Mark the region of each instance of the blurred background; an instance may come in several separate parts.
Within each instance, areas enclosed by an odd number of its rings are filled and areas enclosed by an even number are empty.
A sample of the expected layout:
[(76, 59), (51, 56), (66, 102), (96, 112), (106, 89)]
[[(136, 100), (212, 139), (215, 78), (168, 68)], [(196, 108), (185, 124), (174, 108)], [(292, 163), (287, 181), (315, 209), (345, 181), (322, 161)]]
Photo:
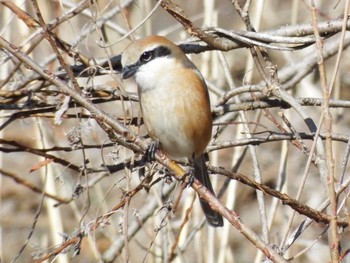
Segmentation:
[[(190, 187), (183, 190), (175, 180), (170, 180), (160, 165), (147, 165), (147, 174), (152, 174), (153, 181), (159, 181), (130, 195), (124, 195), (140, 186), (139, 168), (137, 164), (140, 155), (112, 140), (88, 111), (70, 99), (64, 92), (18, 61), (4, 48), (0, 52), (0, 227), (0, 262), (7, 262), (49, 262), (262, 262), (265, 258), (255, 245), (226, 221), (223, 228), (215, 229), (207, 227), (195, 193)], [(301, 108), (288, 107), (270, 93), (248, 48), (239, 42), (237, 48), (225, 52), (214, 50), (189, 55), (207, 81), (215, 120), (212, 141), (208, 148), (211, 165), (240, 173), (289, 196), (316, 210), (329, 199), (328, 181), (322, 175), (317, 158), (326, 159), (319, 151), (327, 144), (323, 140), (310, 164), (308, 160), (313, 147), (313, 134), (306, 125), (305, 116), (320, 128), (321, 135), (326, 135), (327, 128), (320, 120), (323, 99), (322, 84), (316, 60), (317, 49), (315, 43), (286, 51), (267, 49), (273, 65), (277, 68), (283, 90)], [(57, 73), (61, 66), (53, 49), (44, 37), (41, 26), (32, 22), (30, 17), (38, 20), (36, 2), (50, 31), (93, 64), (120, 54), (130, 41), (152, 34), (163, 35), (178, 44), (198, 43), (158, 2), (149, 0), (56, 1), (0, 1), (0, 36), (19, 48), (43, 69)], [(330, 262), (330, 245), (329, 228), (326, 224), (304, 221), (308, 219), (269, 194), (262, 194), (251, 187), (213, 172), (211, 178), (223, 204), (237, 213), (242, 221), (270, 246), (292, 262)], [(325, 79), (328, 89), (333, 81), (330, 108), (331, 118), (332, 158), (326, 157), (334, 163), (335, 189), (347, 189), (349, 182), (349, 168), (347, 163), (349, 154), (350, 52), (345, 48), (336, 60), (341, 38), (347, 47), (350, 37), (348, 33), (342, 39), (340, 30), (328, 34), (321, 30), (325, 51), (332, 48), (332, 55), (324, 54)], [(315, 10), (309, 1), (295, 0), (259, 0), (250, 2), (249, 15), (255, 30), (273, 36), (290, 29), (288, 37), (314, 37), (312, 25), (314, 11), (319, 23), (342, 21), (348, 1), (315, 1)], [(105, 112), (136, 133), (148, 137), (140, 119), (136, 87), (132, 80), (122, 82), (118, 74), (109, 72), (102, 76), (78, 77), (81, 93)], [(198, 28), (246, 31), (246, 27), (235, 7), (235, 1), (217, 0), (173, 1)], [(338, 217), (348, 222), (348, 190), (337, 196)], [(338, 229), (341, 248), (340, 255), (346, 259), (350, 245), (349, 227)], [(69, 65), (78, 65), (78, 61), (61, 50), (61, 55)], [(179, 201), (174, 213), (169, 209)], [(298, 78), (293, 84), (287, 84), (294, 77)], [(242, 7), (247, 1), (236, 1)], [(296, 45), (282, 44), (283, 48)], [(100, 223), (92, 229), (98, 218)]]

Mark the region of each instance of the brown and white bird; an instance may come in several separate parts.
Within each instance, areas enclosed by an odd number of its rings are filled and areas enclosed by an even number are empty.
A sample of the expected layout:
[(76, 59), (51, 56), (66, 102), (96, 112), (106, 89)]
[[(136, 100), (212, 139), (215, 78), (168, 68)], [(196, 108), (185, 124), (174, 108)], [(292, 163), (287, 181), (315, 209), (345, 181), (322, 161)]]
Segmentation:
[[(213, 195), (214, 193), (205, 163), (204, 155), (205, 149), (211, 138), (212, 126), (212, 117), (208, 92), (204, 79), (199, 71), (178, 46), (164, 37), (158, 36), (150, 36), (131, 43), (122, 53), (122, 78), (126, 79), (135, 76), (144, 123), (152, 139), (158, 142), (161, 150), (170, 158), (176, 160), (187, 158), (194, 167), (194, 175)], [(218, 212), (214, 211), (206, 201), (200, 199), (201, 205), (209, 225), (216, 227), (223, 226), (223, 218)]]

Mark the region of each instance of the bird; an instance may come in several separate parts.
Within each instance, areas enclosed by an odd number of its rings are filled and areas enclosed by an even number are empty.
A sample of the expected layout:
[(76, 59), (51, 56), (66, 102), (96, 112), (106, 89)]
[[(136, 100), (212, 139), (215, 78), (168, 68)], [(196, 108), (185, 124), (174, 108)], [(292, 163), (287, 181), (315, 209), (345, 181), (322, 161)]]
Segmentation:
[[(121, 62), (122, 66), (121, 75), (122, 80), (134, 77), (137, 86), (142, 116), (147, 130), (152, 140), (158, 144), (160, 150), (167, 156), (175, 161), (187, 158), (192, 166), (194, 177), (214, 195), (215, 195), (206, 167), (204, 153), (211, 138), (212, 128), (212, 116), (209, 95), (205, 80), (198, 69), (176, 44), (164, 37), (156, 35), (151, 35), (130, 43), (121, 54)], [(213, 227), (223, 226), (223, 217), (216, 211), (203, 199), (199, 197), (202, 209), (209, 225)]]

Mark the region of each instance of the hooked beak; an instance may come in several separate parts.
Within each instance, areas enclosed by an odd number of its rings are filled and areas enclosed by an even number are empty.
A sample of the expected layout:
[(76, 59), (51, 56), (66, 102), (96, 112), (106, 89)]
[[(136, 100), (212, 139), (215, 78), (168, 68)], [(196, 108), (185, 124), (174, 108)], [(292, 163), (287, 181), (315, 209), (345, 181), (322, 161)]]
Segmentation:
[(131, 66), (126, 66), (122, 68), (121, 77), (123, 79), (127, 79), (131, 77), (136, 73), (138, 69), (137, 65), (129, 65)]

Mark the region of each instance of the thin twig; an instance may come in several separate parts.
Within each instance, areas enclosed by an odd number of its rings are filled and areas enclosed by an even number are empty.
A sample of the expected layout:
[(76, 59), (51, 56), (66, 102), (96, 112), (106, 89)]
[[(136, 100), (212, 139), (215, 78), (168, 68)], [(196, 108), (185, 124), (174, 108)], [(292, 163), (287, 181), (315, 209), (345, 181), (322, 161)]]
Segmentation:
[(339, 262), (339, 239), (337, 225), (336, 223), (337, 219), (337, 201), (335, 191), (335, 183), (334, 163), (332, 145), (331, 135), (332, 129), (332, 120), (331, 115), (329, 109), (329, 104), (330, 90), (327, 85), (326, 77), (325, 68), (322, 49), (323, 49), (323, 43), (320, 37), (317, 26), (317, 17), (315, 4), (313, 0), (311, 1), (312, 11), (311, 9), (313, 28), (314, 26), (314, 32), (316, 39), (316, 49), (318, 60), (318, 65), (320, 76), (320, 81), (322, 90), (323, 98), (323, 108), (324, 126), (326, 130), (326, 149), (327, 171), (327, 184), (328, 194), (330, 199), (330, 203), (329, 212), (331, 217), (330, 226), (330, 231), (329, 235), (330, 239), (329, 248), (330, 250), (332, 263), (336, 263)]

